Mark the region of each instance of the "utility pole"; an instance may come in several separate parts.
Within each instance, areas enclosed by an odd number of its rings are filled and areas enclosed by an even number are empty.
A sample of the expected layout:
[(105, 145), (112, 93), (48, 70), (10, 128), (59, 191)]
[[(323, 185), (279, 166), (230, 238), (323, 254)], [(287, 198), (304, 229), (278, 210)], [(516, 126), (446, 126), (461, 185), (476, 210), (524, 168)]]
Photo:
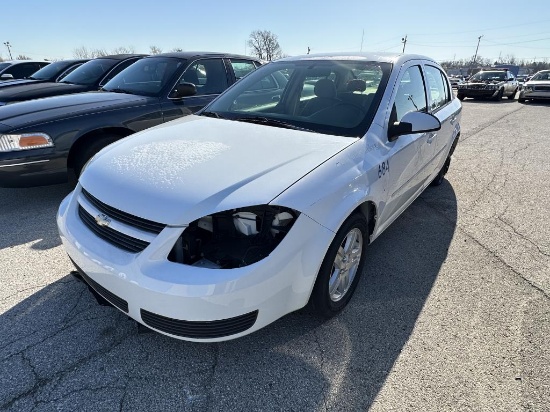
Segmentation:
[(308, 45), (307, 52), (308, 56), (310, 54), (310, 50), (311, 50), (309, 46)]
[(474, 65), (476, 62), (478, 52), (480, 41), (483, 36), (484, 35), (482, 35), (478, 37), (478, 41), (475, 54), (473, 62)]
[(13, 60), (13, 57), (12, 57), (10, 48), (11, 44), (10, 45), (9, 41), (5, 42), (4, 41), (4, 45), (7, 47), (10, 57), (10, 59)]
[(362, 32), (362, 36), (361, 43), (360, 51), (361, 53), (363, 48), (364, 32), (364, 28)]
[(404, 38), (402, 38), (403, 47), (402, 52), (403, 54), (405, 51), (405, 49), (407, 41), (407, 36), (406, 34)]

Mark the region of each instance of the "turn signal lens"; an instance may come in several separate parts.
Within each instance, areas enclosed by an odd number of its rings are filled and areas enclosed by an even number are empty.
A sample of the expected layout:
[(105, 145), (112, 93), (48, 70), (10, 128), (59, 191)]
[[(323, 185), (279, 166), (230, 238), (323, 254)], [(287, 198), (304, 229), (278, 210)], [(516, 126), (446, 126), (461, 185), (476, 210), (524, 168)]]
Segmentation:
[(39, 148), (45, 148), (54, 146), (52, 139), (47, 134), (41, 133), (26, 133), (28, 134), (10, 135), (0, 135), (0, 152), (6, 152), (24, 150)]

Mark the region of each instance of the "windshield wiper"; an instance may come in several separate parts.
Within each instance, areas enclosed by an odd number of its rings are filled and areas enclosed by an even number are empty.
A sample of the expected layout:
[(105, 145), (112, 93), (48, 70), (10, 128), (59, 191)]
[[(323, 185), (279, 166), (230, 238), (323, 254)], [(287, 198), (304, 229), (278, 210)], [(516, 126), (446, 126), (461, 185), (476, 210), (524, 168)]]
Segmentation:
[(288, 129), (312, 132), (312, 130), (294, 125), (295, 124), (288, 123), (280, 120), (267, 118), (260, 116), (255, 116), (251, 117), (239, 117), (232, 120), (246, 122), (269, 125)]
[(119, 88), (111, 89), (106, 89), (102, 88), (101, 90), (103, 91), (110, 92), (118, 93), (131, 94), (136, 94), (132, 91), (128, 90)]
[(200, 114), (207, 117), (211, 117), (220, 119), (224, 119), (226, 118), (216, 112), (206, 111), (204, 111)]

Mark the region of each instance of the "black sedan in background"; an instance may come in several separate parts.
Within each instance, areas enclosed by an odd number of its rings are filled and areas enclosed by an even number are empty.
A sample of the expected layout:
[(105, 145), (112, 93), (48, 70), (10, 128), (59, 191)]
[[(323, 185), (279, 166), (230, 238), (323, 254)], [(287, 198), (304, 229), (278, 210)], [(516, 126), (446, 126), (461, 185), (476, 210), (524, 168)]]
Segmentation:
[(27, 77), (31, 75), (40, 69), (50, 64), (50, 62), (46, 61), (17, 60), (16, 60), (12, 60), (8, 61), (0, 61), (0, 82), (5, 81), (11, 81), (15, 79), (22, 79)]
[(242, 76), (260, 66), (260, 61), (249, 57), (229, 54), (213, 53), (182, 52), (161, 54), (144, 58), (124, 70), (107, 83), (100, 91), (59, 96), (7, 105), (0, 107), (0, 187), (25, 187), (65, 182), (74, 172), (78, 176), (86, 162), (102, 148), (115, 141), (141, 130), (193, 113), (203, 107)]
[(47, 82), (57, 82), (81, 65), (90, 59), (74, 59), (72, 60), (64, 60), (53, 62), (37, 71), (27, 78), (22, 79), (18, 79), (0, 82), (0, 90), (5, 90), (6, 87), (12, 87), (17, 85), (30, 84), (37, 84)]
[(0, 106), (11, 103), (52, 96), (97, 90), (116, 75), (129, 66), (145, 56), (146, 55), (126, 54), (120, 54), (93, 59), (83, 64), (66, 76), (59, 82), (54, 83), (26, 84), (5, 88), (0, 88)]

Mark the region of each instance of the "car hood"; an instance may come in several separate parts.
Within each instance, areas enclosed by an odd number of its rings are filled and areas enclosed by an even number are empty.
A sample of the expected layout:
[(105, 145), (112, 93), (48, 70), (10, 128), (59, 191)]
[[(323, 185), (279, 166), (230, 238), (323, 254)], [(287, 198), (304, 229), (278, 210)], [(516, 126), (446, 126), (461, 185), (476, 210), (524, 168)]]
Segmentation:
[(42, 83), (36, 83), (16, 85), (9, 87), (0, 88), (0, 104), (5, 104), (11, 102), (17, 102), (45, 97), (54, 96), (73, 93), (77, 93), (92, 90), (92, 86), (65, 83), (46, 82)]
[(35, 84), (39, 84), (45, 82), (45, 80), (25, 79), (14, 79), (16, 80), (12, 80), (0, 82), (0, 90), (6, 90), (7, 87), (11, 87), (23, 85)]
[(550, 86), (550, 80), (534, 80), (524, 83), (525, 86), (540, 86), (544, 85), (546, 86)]
[(267, 204), (294, 183), (331, 157), (358, 140), (357, 138), (323, 135), (307, 132), (192, 115), (131, 136), (109, 146), (91, 161), (80, 178), (80, 184), (94, 196), (108, 205), (143, 218), (171, 225), (184, 225), (209, 214), (239, 207)]
[(44, 123), (64, 118), (92, 113), (103, 110), (119, 108), (141, 104), (147, 101), (147, 97), (128, 94), (105, 92), (89, 92), (59, 96), (27, 101), (0, 107), (0, 123), (16, 129), (33, 124), (37, 126)]

